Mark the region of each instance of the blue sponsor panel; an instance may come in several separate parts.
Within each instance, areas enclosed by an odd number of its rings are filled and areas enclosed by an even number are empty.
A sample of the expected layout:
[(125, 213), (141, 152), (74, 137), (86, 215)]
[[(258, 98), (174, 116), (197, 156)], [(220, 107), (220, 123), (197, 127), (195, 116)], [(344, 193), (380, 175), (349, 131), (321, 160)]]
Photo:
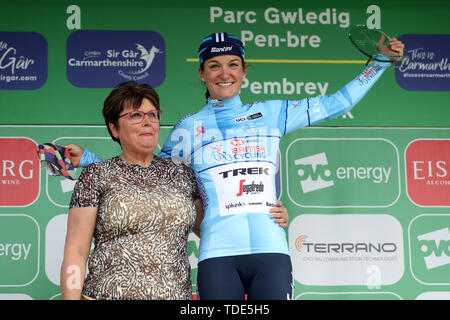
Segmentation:
[(157, 87), (162, 84), (165, 78), (165, 41), (159, 33), (152, 31), (113, 31), (91, 30), (79, 30), (72, 33), (67, 40), (67, 76), (70, 83), (77, 87), (86, 88), (112, 88), (122, 82), (131, 80)]
[(46, 40), (41, 34), (34, 32), (0, 32), (0, 90), (33, 90), (38, 89), (44, 85), (47, 79), (47, 44)]
[(403, 89), (411, 91), (450, 91), (450, 34), (407, 34), (398, 37), (405, 45), (405, 56), (402, 62), (398, 66), (395, 73), (397, 82)]

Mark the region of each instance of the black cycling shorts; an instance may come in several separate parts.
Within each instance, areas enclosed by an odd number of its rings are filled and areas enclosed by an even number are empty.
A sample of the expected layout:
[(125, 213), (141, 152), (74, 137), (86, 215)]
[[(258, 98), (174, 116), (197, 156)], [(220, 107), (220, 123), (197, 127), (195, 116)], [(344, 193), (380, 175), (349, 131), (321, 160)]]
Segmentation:
[(201, 261), (198, 265), (197, 287), (198, 291), (198, 296), (200, 300), (244, 300), (246, 294), (248, 300), (283, 300), (292, 299), (293, 291), (292, 266), (289, 255), (278, 253), (264, 253), (262, 254), (254, 254), (211, 258)]

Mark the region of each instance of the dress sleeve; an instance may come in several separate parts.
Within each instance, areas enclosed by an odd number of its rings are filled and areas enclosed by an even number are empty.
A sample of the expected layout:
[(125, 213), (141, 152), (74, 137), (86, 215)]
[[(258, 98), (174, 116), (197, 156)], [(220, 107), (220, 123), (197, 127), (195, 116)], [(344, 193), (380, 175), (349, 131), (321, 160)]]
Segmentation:
[(347, 113), (362, 99), (390, 65), (390, 62), (380, 62), (376, 61), (368, 66), (355, 78), (335, 93), (330, 95), (316, 97), (293, 101), (286, 101), (280, 116), (284, 117), (285, 125), (285, 133), (307, 126), (315, 124), (338, 117)]
[(197, 180), (195, 175), (192, 169), (188, 166), (184, 164), (182, 165), (185, 166), (186, 169), (187, 181), (189, 181), (189, 184), (192, 191), (191, 194), (193, 199), (195, 200), (201, 198), (200, 192), (198, 186)]
[(100, 184), (101, 178), (99, 167), (95, 165), (90, 165), (84, 168), (80, 176), (75, 185), (73, 193), (71, 199), (69, 208), (78, 207), (98, 207), (99, 205), (101, 194), (101, 188)]

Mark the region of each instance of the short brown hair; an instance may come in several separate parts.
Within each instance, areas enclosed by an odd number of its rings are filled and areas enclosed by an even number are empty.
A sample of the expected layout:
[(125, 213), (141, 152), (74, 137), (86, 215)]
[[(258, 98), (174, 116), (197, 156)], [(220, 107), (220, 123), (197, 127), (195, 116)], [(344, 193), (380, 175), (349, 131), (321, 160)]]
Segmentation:
[(143, 99), (146, 98), (154, 105), (157, 110), (160, 110), (159, 97), (156, 91), (150, 86), (146, 84), (139, 84), (134, 81), (122, 82), (114, 89), (111, 92), (104, 102), (104, 106), (102, 112), (108, 131), (112, 139), (120, 144), (120, 140), (115, 138), (109, 128), (109, 123), (113, 123), (116, 128), (118, 128), (118, 123), (119, 115), (126, 109), (130, 107), (134, 109), (138, 109), (142, 103)]

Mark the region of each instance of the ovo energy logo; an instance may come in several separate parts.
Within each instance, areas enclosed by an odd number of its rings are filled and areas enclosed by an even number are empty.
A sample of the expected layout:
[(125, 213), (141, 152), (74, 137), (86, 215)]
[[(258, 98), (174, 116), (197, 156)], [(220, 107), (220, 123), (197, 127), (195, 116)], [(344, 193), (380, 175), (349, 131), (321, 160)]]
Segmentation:
[(445, 285), (450, 285), (450, 280), (448, 276), (450, 273), (450, 214), (425, 214), (416, 217), (412, 220), (408, 228), (410, 249), (410, 268), (413, 275), (419, 283), (432, 285), (436, 284)]
[(449, 264), (450, 264), (450, 235), (449, 228), (447, 227), (424, 234), (418, 236), (419, 243), (420, 249), (424, 256), (424, 260), (426, 267), (428, 270), (432, 269)]
[(328, 163), (325, 153), (320, 153), (315, 155), (295, 160), (294, 162), (299, 168), (297, 172), (302, 179), (300, 183), (302, 190), (305, 193), (333, 186), (334, 182), (330, 180), (331, 176), (331, 171), (327, 167)]
[[(346, 139), (298, 139), (292, 142), (287, 149), (287, 168), (288, 194), (292, 201), (301, 207), (387, 207), (393, 205), (397, 200), (400, 194), (398, 150), (390, 141), (383, 139)], [(372, 196), (377, 193), (377, 197)]]

